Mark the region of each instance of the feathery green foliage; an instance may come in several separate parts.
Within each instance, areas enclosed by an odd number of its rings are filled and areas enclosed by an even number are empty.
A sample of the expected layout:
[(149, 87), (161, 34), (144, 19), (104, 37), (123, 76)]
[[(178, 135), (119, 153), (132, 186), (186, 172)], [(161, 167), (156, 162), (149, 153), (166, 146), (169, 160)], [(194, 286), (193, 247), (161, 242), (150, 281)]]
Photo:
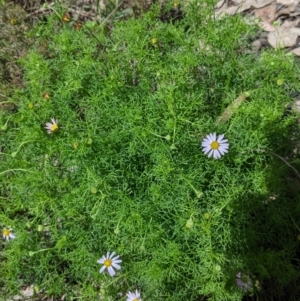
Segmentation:
[[(37, 41), (23, 61), (25, 89), (16, 92), (15, 99), (19, 104), (16, 113), (1, 112), (1, 146), (1, 204), (0, 219), (3, 227), (13, 227), (18, 238), (6, 243), (1, 259), (2, 279), (7, 295), (17, 292), (21, 286), (32, 284), (57, 298), (66, 293), (66, 301), (79, 296), (81, 300), (125, 300), (125, 292), (139, 289), (143, 300), (220, 300), (238, 301), (248, 294), (277, 294), (282, 297), (286, 291), (293, 291), (300, 296), (297, 286), (299, 279), (299, 223), (300, 210), (295, 173), (284, 161), (291, 161), (295, 168), (299, 167), (297, 144), (299, 137), (295, 114), (285, 115), (286, 105), (291, 102), (290, 92), (299, 89), (298, 68), (292, 56), (280, 51), (269, 50), (256, 57), (247, 51), (255, 30), (255, 26), (246, 24), (240, 16), (226, 17), (217, 20), (211, 17), (211, 2), (195, 1), (184, 8), (184, 18), (177, 22), (161, 22), (158, 4), (140, 18), (117, 23), (111, 31), (92, 23), (83, 24), (82, 30), (74, 30), (72, 23), (61, 23), (55, 14), (37, 25), (30, 34)], [(218, 160), (205, 156), (201, 149), (201, 141), (208, 133), (224, 134), (230, 145), (228, 154)], [(97, 260), (108, 251), (115, 251), (122, 259), (122, 267), (114, 279), (106, 273), (100, 274)], [(224, 124), (216, 122), (232, 102), (246, 91), (250, 95)], [(253, 286), (245, 292), (235, 284), (238, 271), (250, 276)], [(58, 120), (59, 130), (48, 135), (44, 127), (53, 118)], [(284, 85), (277, 85), (277, 79), (284, 79)], [(46, 91), (51, 98), (42, 97)]]

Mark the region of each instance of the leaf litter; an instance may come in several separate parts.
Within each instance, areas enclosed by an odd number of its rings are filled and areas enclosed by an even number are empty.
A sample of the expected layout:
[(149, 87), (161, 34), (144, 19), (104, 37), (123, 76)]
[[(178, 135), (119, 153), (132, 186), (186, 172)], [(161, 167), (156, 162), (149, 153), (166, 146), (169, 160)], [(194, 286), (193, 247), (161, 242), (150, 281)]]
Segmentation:
[(262, 30), (257, 40), (252, 43), (253, 51), (259, 51), (262, 46), (270, 46), (274, 48), (284, 48), (287, 52), (291, 52), (300, 57), (300, 0), (237, 0), (233, 1), (229, 0), (220, 0), (215, 7), (215, 15), (217, 18), (221, 18), (226, 15), (242, 14), (248, 22), (255, 22)]

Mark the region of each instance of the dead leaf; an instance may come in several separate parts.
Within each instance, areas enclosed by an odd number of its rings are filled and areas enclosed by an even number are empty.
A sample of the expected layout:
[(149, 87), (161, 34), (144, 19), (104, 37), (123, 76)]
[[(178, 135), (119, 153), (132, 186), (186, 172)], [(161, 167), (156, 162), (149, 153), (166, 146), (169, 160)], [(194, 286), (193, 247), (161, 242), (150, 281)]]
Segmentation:
[(99, 5), (101, 10), (105, 10), (106, 9), (106, 5), (104, 0), (100, 0)]
[(300, 34), (300, 28), (293, 27), (291, 28), (283, 26), (281, 26), (274, 32), (270, 32), (268, 36), (268, 41), (271, 46), (275, 48), (291, 47), (294, 46)]
[(249, 1), (242, 0), (241, 3), (241, 8), (243, 11), (246, 10), (250, 9), (252, 7), (257, 8), (261, 8), (266, 6), (273, 2), (275, 0), (247, 0)]
[(264, 21), (262, 21), (258, 23), (259, 27), (268, 32), (271, 32), (276, 30), (276, 29), (273, 25), (268, 22)]
[(298, 16), (300, 13), (300, 8), (298, 4), (297, 7), (296, 5), (294, 11), (290, 13), (290, 17)]
[(277, 11), (276, 18), (277, 20), (280, 16), (284, 15), (288, 15), (293, 12), (295, 11), (295, 6), (296, 5), (292, 4), (288, 6), (284, 6), (282, 7)]
[(221, 117), (218, 118), (216, 123), (218, 124), (227, 122), (233, 114), (235, 109), (237, 109), (242, 103), (244, 101), (250, 96), (250, 93), (248, 92), (244, 92), (237, 98), (233, 101), (233, 103), (228, 106), (224, 112)]
[[(221, 17), (227, 14), (232, 15), (239, 13), (245, 12), (243, 15), (246, 23), (254, 23), (261, 27), (265, 32), (259, 33), (259, 42), (255, 41), (252, 46), (252, 51), (257, 51), (262, 47), (267, 46), (286, 48), (288, 52), (291, 52), (300, 57), (300, 48), (297, 44), (300, 36), (300, 0), (219, 0), (215, 7), (215, 17)], [(275, 20), (277, 24), (274, 24)]]
[(254, 9), (255, 16), (258, 18), (261, 18), (261, 22), (258, 23), (259, 26), (266, 31), (270, 32), (276, 30), (272, 23), (276, 20), (276, 3), (274, 2), (262, 8), (258, 8)]
[(231, 15), (235, 15), (236, 13), (240, 13), (245, 11), (253, 7), (256, 8), (261, 8), (266, 6), (273, 2), (275, 0), (247, 0), (249, 1), (243, 0), (236, 0), (233, 2), (225, 1), (219, 1), (215, 7), (215, 14), (217, 17), (221, 17), (227, 14)]
[(222, 0), (218, 1), (215, 7), (216, 9), (217, 7), (217, 9), (222, 7), (224, 5), (225, 1), (226, 0)]
[(299, 20), (297, 19), (293, 20), (287, 20), (280, 25), (280, 27), (284, 28), (288, 28), (297, 27), (297, 26), (299, 22)]
[(292, 105), (292, 109), (297, 113), (300, 113), (300, 99), (297, 99), (297, 101), (296, 99)]
[(29, 286), (25, 289), (24, 290), (20, 290), (20, 292), (24, 298), (29, 298), (33, 296), (34, 294), (34, 286), (32, 285), (30, 286)]
[(278, 0), (278, 3), (285, 5), (289, 5), (294, 4), (292, 5), (297, 5), (299, 4), (299, 0)]
[(252, 51), (254, 52), (258, 52), (260, 49), (262, 45), (261, 41), (258, 39), (253, 42), (252, 43)]
[(291, 52), (298, 56), (300, 56), (300, 47), (296, 47), (298, 48), (293, 49)]
[(220, 9), (215, 10), (215, 13), (216, 17), (222, 17), (227, 14), (231, 15), (235, 15), (237, 13), (242, 12), (240, 11), (238, 6), (229, 6), (225, 5), (219, 8)]

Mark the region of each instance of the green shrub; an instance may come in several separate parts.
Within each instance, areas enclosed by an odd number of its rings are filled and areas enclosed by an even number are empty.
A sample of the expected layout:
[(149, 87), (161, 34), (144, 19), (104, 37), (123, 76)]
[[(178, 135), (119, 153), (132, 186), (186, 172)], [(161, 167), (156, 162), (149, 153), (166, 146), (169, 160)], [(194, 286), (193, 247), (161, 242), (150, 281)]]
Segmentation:
[[(77, 296), (82, 300), (124, 300), (126, 291), (140, 290), (142, 300), (242, 300), (243, 295), (282, 296), (289, 290), (299, 297), (299, 243), (298, 239), (300, 212), (297, 175), (287, 163), (299, 168), (297, 142), (299, 137), (295, 114), (286, 114), (286, 105), (291, 102), (290, 92), (299, 89), (298, 68), (292, 56), (281, 51), (267, 50), (256, 56), (247, 51), (256, 31), (255, 26), (246, 24), (240, 16), (226, 17), (216, 21), (211, 16), (211, 6), (201, 1), (184, 7), (185, 17), (177, 22), (161, 22), (159, 6), (155, 6), (140, 18), (117, 23), (111, 31), (92, 23), (83, 24), (82, 30), (74, 30), (71, 23), (62, 24), (55, 14), (36, 26), (30, 34), (37, 41), (23, 61), (25, 88), (17, 93), (18, 111), (13, 113), (1, 112), (1, 122), (8, 127), (1, 132), (1, 225), (14, 228), (17, 238), (6, 243), (1, 260), (3, 280), (1, 284), (9, 296), (30, 283), (54, 297), (65, 295), (68, 301)], [(229, 142), (229, 151), (218, 161), (202, 153), (201, 142), (205, 136), (214, 132), (225, 135)], [(108, 251), (114, 251), (122, 258), (121, 269), (113, 279), (106, 272), (100, 274), (97, 260)], [(216, 122), (229, 105), (241, 96), (241, 104), (221, 122)], [(236, 275), (241, 271), (243, 279), (251, 278), (252, 286), (244, 290), (236, 285)], [(48, 135), (44, 125), (53, 118), (58, 119), (58, 130)]]

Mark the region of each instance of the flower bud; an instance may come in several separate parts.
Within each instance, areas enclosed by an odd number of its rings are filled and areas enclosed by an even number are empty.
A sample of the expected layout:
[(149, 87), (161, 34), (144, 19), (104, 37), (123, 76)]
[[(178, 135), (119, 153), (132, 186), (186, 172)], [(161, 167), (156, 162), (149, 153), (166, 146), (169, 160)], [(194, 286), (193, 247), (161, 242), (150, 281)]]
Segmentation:
[(114, 229), (114, 232), (117, 236), (120, 232), (120, 230), (118, 226)]
[(92, 187), (90, 191), (92, 192), (90, 193), (96, 194), (97, 192), (97, 188), (96, 187)]
[(190, 217), (187, 221), (185, 227), (189, 229), (192, 229), (194, 225), (192, 218)]
[(39, 232), (45, 231), (44, 230), (44, 226), (42, 225), (38, 225), (37, 230)]

